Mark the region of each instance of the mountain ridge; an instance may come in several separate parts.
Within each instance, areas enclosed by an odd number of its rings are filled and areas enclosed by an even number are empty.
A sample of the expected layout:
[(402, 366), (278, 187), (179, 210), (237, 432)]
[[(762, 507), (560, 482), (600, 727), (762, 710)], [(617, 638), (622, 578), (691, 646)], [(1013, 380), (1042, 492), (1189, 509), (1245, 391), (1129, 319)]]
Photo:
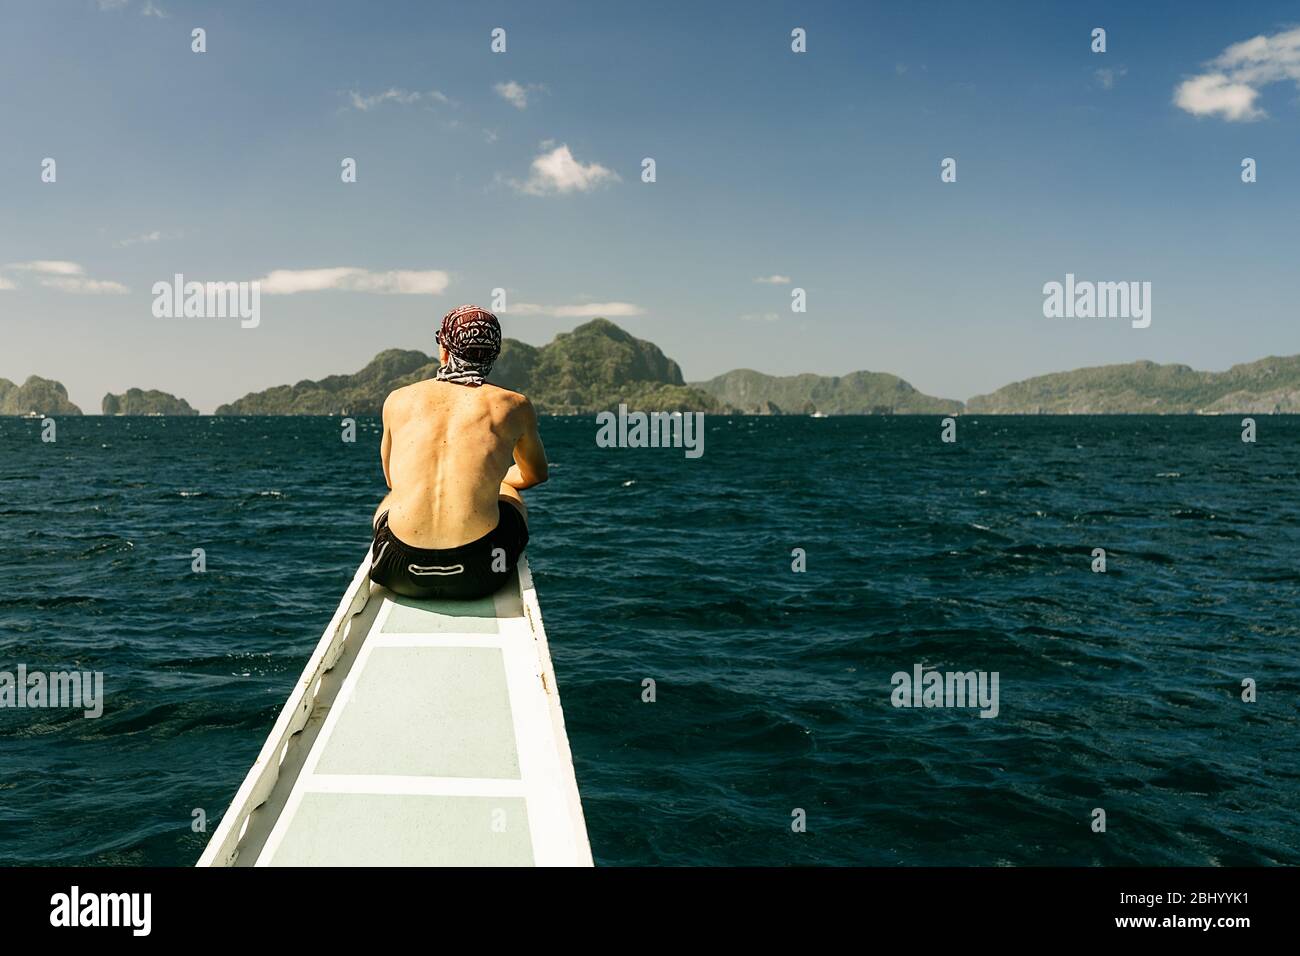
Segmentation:
[(966, 413), (1005, 414), (1171, 414), (1300, 413), (1300, 355), (1287, 357), (1273, 356), (1235, 365), (1222, 372), (1199, 371), (1180, 363), (1162, 365), (1148, 360), (1085, 368), (1037, 376), (1009, 384), (988, 394), (973, 396), (966, 404)]
[(713, 395), (726, 405), (740, 411), (757, 410), (761, 413), (786, 414), (927, 414), (960, 412), (963, 402), (924, 395), (900, 377), (888, 373), (856, 371), (843, 376), (823, 376), (808, 372), (786, 376), (773, 376), (750, 369), (736, 369), (703, 382), (691, 384)]
[[(685, 382), (679, 365), (650, 341), (637, 338), (605, 318), (590, 320), (541, 347), (506, 338), (489, 382), (528, 394), (541, 414), (586, 414), (626, 404), (632, 410), (778, 415), (905, 414), (1173, 414), (1300, 413), (1300, 356), (1269, 356), (1219, 372), (1199, 371), (1178, 362), (1163, 365), (1147, 360), (1054, 372), (1021, 380), (963, 401), (924, 394), (900, 377), (885, 372), (857, 371), (835, 377), (808, 373), (780, 376), (739, 368), (701, 382)], [(439, 366), (433, 357), (415, 349), (385, 349), (358, 371), (254, 391), (217, 408), (216, 414), (267, 415), (378, 414), (389, 391), (434, 376)], [(0, 415), (81, 414), (61, 383), (33, 375), (22, 386), (0, 378)], [(188, 403), (165, 392), (132, 388), (121, 394), (104, 396), (103, 414), (197, 414)]]
[[(488, 382), (526, 393), (541, 414), (581, 414), (609, 408), (621, 402), (644, 411), (722, 411), (714, 398), (685, 384), (679, 366), (652, 343), (638, 339), (608, 320), (595, 318), (539, 347), (506, 337)], [(333, 375), (317, 381), (308, 380), (251, 393), (217, 408), (216, 414), (378, 414), (390, 390), (434, 377), (439, 364), (433, 357), (418, 351), (392, 349), (383, 351), (355, 375)]]
[(31, 375), (21, 386), (0, 377), (0, 415), (36, 416), (53, 415), (83, 415), (82, 410), (69, 400), (67, 389), (60, 382)]
[(107, 393), (101, 401), (101, 413), (106, 416), (170, 415), (191, 416), (200, 414), (188, 402), (171, 394), (157, 390), (144, 390), (137, 388), (131, 388), (120, 394)]

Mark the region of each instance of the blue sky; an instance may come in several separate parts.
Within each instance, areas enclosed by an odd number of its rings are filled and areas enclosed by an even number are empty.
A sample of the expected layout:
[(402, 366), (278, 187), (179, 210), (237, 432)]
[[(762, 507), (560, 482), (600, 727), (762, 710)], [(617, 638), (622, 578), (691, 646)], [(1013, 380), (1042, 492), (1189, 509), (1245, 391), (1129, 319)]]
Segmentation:
[[(7, 0), (0, 16), (0, 314), (0, 376), (20, 381), (33, 373), (62, 380), (85, 411), (97, 411), (103, 393), (140, 385), (175, 392), (205, 411), (253, 389), (358, 369), (382, 347), (433, 349), (432, 330), (445, 310), (507, 288), (506, 334), (539, 345), (598, 311), (663, 348), (695, 380), (741, 366), (774, 373), (892, 371), (927, 392), (960, 399), (1045, 371), (1146, 358), (1213, 369), (1300, 349), (1295, 236), (1300, 207), (1300, 20), (1295, 4), (1142, 3), (200, 3), (183, 0)], [(232, 319), (155, 319), (151, 286), (179, 272), (194, 281), (264, 280), (260, 326), (244, 330)], [(1151, 281), (1153, 324), (1141, 330), (1120, 319), (1044, 319), (1042, 286), (1069, 273), (1097, 281)], [(1258, 161), (1258, 183), (1240, 182), (1242, 157)], [(940, 183), (942, 158), (957, 159), (957, 183)], [(792, 28), (806, 28), (808, 53), (790, 52)], [(340, 182), (342, 158), (358, 160), (358, 182)], [(507, 52), (489, 51), (492, 28), (507, 29)], [(807, 290), (807, 313), (790, 312), (792, 288)], [(1107, 29), (1107, 52), (1090, 52), (1092, 28)], [(207, 53), (191, 53), (192, 28), (207, 30)], [(40, 182), (43, 158), (57, 160), (57, 183)], [(656, 159), (657, 182), (641, 182), (642, 158)]]

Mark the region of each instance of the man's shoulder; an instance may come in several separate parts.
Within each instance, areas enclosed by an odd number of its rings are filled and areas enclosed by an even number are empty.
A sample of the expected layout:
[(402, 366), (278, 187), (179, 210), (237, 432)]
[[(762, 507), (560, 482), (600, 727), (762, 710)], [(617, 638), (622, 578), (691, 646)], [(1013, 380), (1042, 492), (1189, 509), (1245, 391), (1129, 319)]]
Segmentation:
[[(477, 389), (467, 390), (462, 386), (452, 386), (458, 390), (475, 392), (475, 398), (504, 415), (533, 414), (532, 404), (524, 394), (489, 383), (485, 383)], [(413, 407), (424, 407), (431, 400), (437, 403), (439, 389), (447, 386), (434, 380), (423, 380), (395, 389), (389, 393), (384, 402), (385, 415)]]
[(384, 409), (390, 409), (395, 408), (410, 402), (418, 393), (426, 382), (417, 382), (391, 390), (384, 401)]
[(512, 410), (526, 408), (531, 408), (531, 401), (522, 393), (490, 383), (486, 383), (481, 387), (486, 399)]

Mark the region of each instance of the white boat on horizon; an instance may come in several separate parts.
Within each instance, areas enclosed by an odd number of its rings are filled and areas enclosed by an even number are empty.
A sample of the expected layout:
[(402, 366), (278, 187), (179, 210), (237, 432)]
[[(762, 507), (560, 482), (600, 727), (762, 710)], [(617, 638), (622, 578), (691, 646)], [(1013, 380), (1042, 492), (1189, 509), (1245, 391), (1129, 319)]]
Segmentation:
[(368, 555), (358, 570), (260, 752), (198, 862), (197, 866), (590, 866), (593, 862), (547, 641), (526, 555), (509, 583), (491, 597), (469, 603), (408, 600), (370, 583)]

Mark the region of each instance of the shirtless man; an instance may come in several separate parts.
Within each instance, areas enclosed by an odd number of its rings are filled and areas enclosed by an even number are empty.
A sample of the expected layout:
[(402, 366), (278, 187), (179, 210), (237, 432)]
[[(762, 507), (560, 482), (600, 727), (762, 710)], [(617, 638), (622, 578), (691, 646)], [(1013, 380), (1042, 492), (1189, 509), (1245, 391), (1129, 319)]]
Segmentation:
[(440, 367), (435, 378), (397, 389), (388, 396), (383, 407), (382, 464), (389, 491), (374, 515), (371, 580), (405, 597), (467, 600), (490, 595), (505, 582), (528, 541), (527, 512), (520, 491), (548, 480), (548, 466), (534, 410), (526, 396), (484, 382), (500, 352), (501, 332), (496, 316), (476, 306), (463, 305), (444, 316), (438, 336)]

